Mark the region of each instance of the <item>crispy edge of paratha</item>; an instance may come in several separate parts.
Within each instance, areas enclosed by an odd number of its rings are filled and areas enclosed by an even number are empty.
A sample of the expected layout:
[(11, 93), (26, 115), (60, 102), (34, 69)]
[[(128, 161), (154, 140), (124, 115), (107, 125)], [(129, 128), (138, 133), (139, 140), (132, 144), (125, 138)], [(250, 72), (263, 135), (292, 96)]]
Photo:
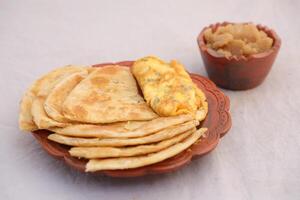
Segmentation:
[(196, 129), (192, 129), (190, 130), (182, 133), (169, 139), (160, 141), (161, 142), (142, 145), (133, 146), (127, 147), (74, 147), (69, 150), (70, 155), (74, 157), (84, 158), (91, 159), (100, 158), (121, 157), (125, 157), (143, 155), (160, 151), (181, 141), (193, 133)]
[(67, 69), (71, 69), (75, 71), (77, 71), (85, 68), (81, 66), (68, 65), (66, 66), (57, 68), (43, 75), (38, 79), (34, 81), (32, 85), (28, 88), (24, 94), (20, 103), (19, 118), (19, 128), (23, 131), (33, 131), (39, 129), (37, 125), (35, 123), (31, 112), (32, 108), (32, 105), (37, 95), (44, 96), (43, 92), (42, 91), (40, 95), (40, 90), (43, 85), (44, 84), (48, 86), (46, 79), (50, 76), (51, 78), (56, 77), (60, 77), (60, 74), (66, 70)]
[(108, 170), (129, 169), (136, 168), (145, 166), (157, 163), (172, 157), (180, 153), (186, 149), (187, 149), (193, 144), (204, 134), (207, 129), (205, 128), (201, 128), (193, 133), (193, 134), (184, 140), (176, 144), (161, 151), (154, 153), (146, 155), (134, 157), (115, 158), (101, 159), (90, 159), (86, 165), (86, 172), (93, 172), (101, 170)]
[(88, 75), (88, 71), (86, 70), (82, 70), (84, 71), (74, 73), (68, 76), (61, 81), (57, 84), (54, 87), (47, 97), (44, 103), (44, 108), (48, 116), (54, 120), (65, 123), (72, 122), (63, 116), (61, 108), (63, 103), (65, 99), (75, 86)]
[(46, 98), (40, 97), (35, 97), (35, 98), (32, 104), (31, 111), (33, 118), (33, 120), (39, 129), (48, 129), (51, 127), (65, 127), (70, 124), (56, 121), (50, 118), (45, 111), (43, 106), (45, 99)]
[(196, 127), (198, 125), (196, 120), (194, 121), (190, 121), (182, 124), (171, 126), (150, 135), (144, 136), (146, 137), (130, 138), (102, 138), (104, 139), (96, 138), (82, 138), (65, 136), (57, 134), (50, 134), (48, 137), (49, 140), (62, 144), (71, 146), (94, 147), (98, 146), (107, 147), (119, 147), (126, 146), (139, 145), (153, 143), (168, 139)]
[[(180, 115), (178, 116), (166, 117), (162, 117), (151, 120), (145, 123), (139, 122), (143, 125), (134, 130), (127, 130), (121, 131), (117, 127), (108, 125), (74, 125), (68, 126), (64, 128), (55, 128), (49, 129), (58, 134), (75, 137), (87, 137), (110, 138), (123, 138), (140, 137), (148, 135), (166, 128), (167, 127), (193, 120), (195, 118), (190, 115)], [(124, 124), (120, 123), (121, 126), (124, 126)]]
[(27, 132), (33, 131), (38, 129), (38, 128), (35, 123), (34, 123), (32, 114), (31, 113), (31, 109), (34, 98), (34, 95), (32, 91), (34, 84), (27, 89), (27, 90), (22, 98), (21, 102), (20, 103), (19, 118), (19, 122), (18, 120), (20, 130), (25, 131), (29, 131)]

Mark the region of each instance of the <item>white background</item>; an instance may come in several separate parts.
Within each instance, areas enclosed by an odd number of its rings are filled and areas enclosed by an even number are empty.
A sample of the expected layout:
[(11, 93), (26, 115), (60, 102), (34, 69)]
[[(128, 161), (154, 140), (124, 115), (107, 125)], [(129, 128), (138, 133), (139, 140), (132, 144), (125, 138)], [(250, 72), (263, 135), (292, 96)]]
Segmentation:
[[(0, 199), (68, 199), (73, 200), (82, 199), (124, 199), (134, 200), (143, 199), (231, 199), (300, 199), (300, 68), (299, 64), (300, 32), (300, 1), (267, 1), (251, 0), (235, 1), (231, 0), (221, 1), (208, 0), (180, 1), (169, 0), (133, 1), (90, 1), (32, 0), (26, 1), (0, 0), (0, 92), (1, 96), (0, 109)], [(267, 25), (275, 30), (282, 39), (282, 47), (271, 72), (264, 83), (255, 89), (242, 92), (224, 91), (231, 99), (232, 128), (212, 153), (171, 174), (130, 179), (113, 179), (106, 177), (81, 174), (73, 170), (46, 154), (30, 134), (21, 133), (18, 129), (17, 121), (18, 115), (18, 104), (23, 93), (32, 81), (44, 73), (56, 67), (68, 64), (92, 64), (110, 61), (132, 60), (150, 54), (155, 54), (166, 60), (177, 59), (184, 63), (188, 70), (207, 76), (196, 44), (196, 37), (204, 26), (226, 20), (236, 22), (250, 21)]]

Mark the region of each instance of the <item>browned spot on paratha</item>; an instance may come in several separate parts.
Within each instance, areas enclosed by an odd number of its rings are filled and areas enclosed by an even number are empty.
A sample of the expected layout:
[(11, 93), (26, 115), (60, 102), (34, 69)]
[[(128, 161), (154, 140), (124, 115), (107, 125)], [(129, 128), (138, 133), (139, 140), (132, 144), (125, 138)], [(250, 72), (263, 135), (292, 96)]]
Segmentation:
[[(121, 66), (106, 66), (95, 70), (77, 85), (70, 93), (64, 102), (63, 109), (64, 116), (70, 120), (91, 123), (107, 123), (123, 121), (142, 120), (150, 120), (158, 117), (149, 107), (138, 93), (136, 82), (129, 69)], [(84, 108), (86, 114), (77, 114), (78, 106)]]
[(103, 77), (95, 77), (91, 79), (91, 83), (97, 87), (101, 88), (106, 86), (109, 82), (109, 80)]
[(85, 104), (93, 104), (97, 102), (106, 101), (110, 100), (111, 98), (109, 96), (105, 95), (98, 94), (96, 91), (93, 91), (87, 98), (82, 100), (82, 103)]
[(77, 117), (85, 117), (88, 113), (87, 112), (82, 106), (78, 105), (74, 107), (74, 112)]
[(113, 75), (117, 73), (118, 73), (118, 69), (114, 67), (105, 67), (107, 68), (103, 68), (103, 72), (107, 74)]

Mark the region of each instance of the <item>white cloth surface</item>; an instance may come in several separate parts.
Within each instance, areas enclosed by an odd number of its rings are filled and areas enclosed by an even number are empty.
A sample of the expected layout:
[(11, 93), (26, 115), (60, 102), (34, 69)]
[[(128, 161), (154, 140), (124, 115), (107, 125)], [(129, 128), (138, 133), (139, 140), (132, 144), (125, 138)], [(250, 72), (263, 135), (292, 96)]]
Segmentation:
[[(1, 96), (0, 113), (0, 199), (64, 199), (76, 200), (81, 199), (127, 199), (131, 200), (166, 199), (212, 199), (216, 200), (249, 199), (300, 199), (300, 68), (299, 64), (300, 30), (300, 1), (296, 0), (283, 1), (279, 0), (244, 0), (240, 1), (228, 0), (185, 1), (163, 0), (137, 1), (132, 0), (114, 1), (44, 0), (30, 0), (24, 1), (0, 0), (0, 92)], [(92, 64), (110, 61), (132, 60), (151, 54), (157, 55), (166, 60), (178, 59), (192, 72), (206, 75), (196, 42), (196, 37), (203, 27), (216, 22), (221, 22), (226, 20), (236, 22), (250, 21), (266, 25), (274, 29), (282, 39), (282, 47), (272, 70), (264, 83), (255, 89), (237, 92), (224, 90), (231, 100), (232, 129), (221, 141), (216, 149), (206, 156), (173, 173), (129, 179), (116, 179), (100, 176), (92, 176), (76, 172), (45, 153), (31, 135), (19, 131), (17, 122), (19, 101), (26, 88), (39, 76), (55, 67), (70, 64)]]

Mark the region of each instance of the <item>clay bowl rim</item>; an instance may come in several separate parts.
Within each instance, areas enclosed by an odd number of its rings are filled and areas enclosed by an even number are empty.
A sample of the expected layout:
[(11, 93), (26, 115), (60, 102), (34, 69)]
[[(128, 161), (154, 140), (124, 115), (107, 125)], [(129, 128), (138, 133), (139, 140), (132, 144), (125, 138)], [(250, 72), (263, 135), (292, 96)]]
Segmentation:
[[(229, 61), (239, 61), (241, 60), (248, 61), (259, 58), (263, 58), (267, 57), (273, 53), (278, 51), (281, 45), (281, 40), (280, 38), (274, 30), (267, 27), (267, 26), (250, 22), (237, 23), (224, 21), (225, 22), (219, 23), (211, 24), (208, 26), (204, 27), (198, 36), (197, 39), (198, 44), (200, 51), (205, 52), (211, 56), (218, 59), (223, 59), (223, 58)], [(272, 47), (272, 48), (264, 52), (255, 54), (252, 54), (248, 56), (247, 57), (243, 55), (241, 56), (234, 56), (226, 57), (223, 55), (218, 54), (213, 50), (207, 47), (206, 44), (204, 37), (204, 31), (209, 28), (215, 29), (216, 28), (220, 26), (224, 26), (230, 24), (254, 24), (258, 29), (263, 31), (270, 37), (274, 40)]]

